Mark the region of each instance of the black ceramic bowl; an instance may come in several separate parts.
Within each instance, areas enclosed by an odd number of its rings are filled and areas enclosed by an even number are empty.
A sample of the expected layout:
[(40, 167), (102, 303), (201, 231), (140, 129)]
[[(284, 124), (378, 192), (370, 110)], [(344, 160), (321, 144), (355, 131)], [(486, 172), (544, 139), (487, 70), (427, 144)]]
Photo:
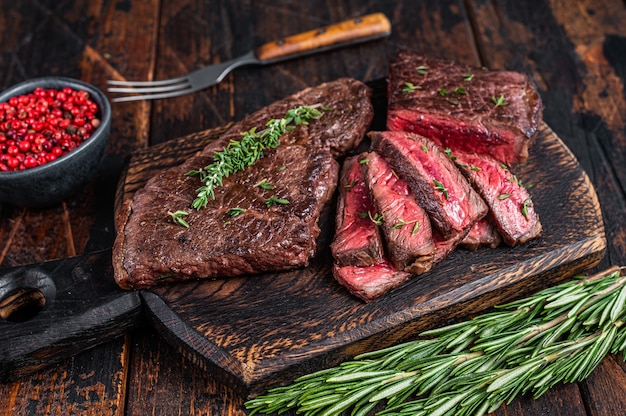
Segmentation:
[(106, 96), (98, 89), (92, 85), (78, 80), (60, 77), (44, 77), (26, 81), (11, 87), (0, 93), (0, 103), (8, 101), (12, 97), (30, 93), (39, 87), (47, 89), (61, 89), (65, 87), (89, 92), (91, 100), (97, 104), (100, 124), (90, 137), (73, 150), (53, 161), (33, 168), (12, 172), (0, 172), (0, 203), (5, 203), (16, 206), (43, 207), (58, 203), (81, 190), (85, 184), (91, 180), (97, 172), (105, 153), (110, 132), (111, 118), (111, 108)]

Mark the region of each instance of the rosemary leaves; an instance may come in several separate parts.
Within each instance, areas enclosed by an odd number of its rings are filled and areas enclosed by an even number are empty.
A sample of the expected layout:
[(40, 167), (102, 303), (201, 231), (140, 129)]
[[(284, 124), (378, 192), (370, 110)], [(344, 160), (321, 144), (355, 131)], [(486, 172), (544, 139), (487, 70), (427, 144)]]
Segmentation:
[(215, 189), (223, 184), (223, 179), (252, 165), (263, 156), (265, 150), (278, 147), (280, 143), (280, 137), (296, 126), (306, 124), (311, 120), (321, 117), (322, 113), (317, 107), (309, 106), (299, 106), (287, 111), (283, 118), (270, 120), (263, 131), (257, 132), (255, 128), (243, 133), (241, 141), (231, 141), (224, 150), (214, 153), (214, 159), (212, 163), (198, 170), (192, 170), (185, 174), (189, 176), (198, 176), (203, 185), (198, 190), (198, 194), (191, 206), (198, 210), (207, 206), (208, 200), (215, 198)]
[(469, 320), (422, 333), (417, 340), (361, 355), (336, 367), (301, 377), (291, 385), (274, 389), (247, 402), (246, 406), (253, 414), (279, 412), (294, 409), (305, 415), (337, 415), (351, 408), (353, 415), (364, 415), (383, 403), (387, 407), (377, 415), (481, 415), (495, 410), (503, 403), (510, 403), (517, 395), (531, 393), (537, 398), (557, 383), (578, 381), (586, 378), (606, 354), (626, 351), (626, 277), (622, 276), (622, 269), (614, 267), (604, 272), (588, 278), (579, 278), (539, 292), (527, 298), (507, 304)]

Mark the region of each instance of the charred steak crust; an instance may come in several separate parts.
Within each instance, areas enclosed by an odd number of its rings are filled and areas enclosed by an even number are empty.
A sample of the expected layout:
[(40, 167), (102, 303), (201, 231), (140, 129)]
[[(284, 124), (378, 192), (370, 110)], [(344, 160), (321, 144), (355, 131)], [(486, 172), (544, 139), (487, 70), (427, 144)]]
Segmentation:
[(381, 263), (384, 258), (384, 249), (379, 227), (367, 217), (361, 214), (375, 211), (369, 192), (363, 178), (358, 156), (352, 156), (345, 159), (342, 168), (339, 183), (339, 192), (336, 215), (336, 229), (333, 241), (330, 246), (333, 257), (338, 266), (366, 266)]
[(408, 183), (421, 207), (429, 214), (432, 223), (444, 240), (455, 239), (459, 234), (465, 236), (473, 224), (485, 216), (488, 211), (486, 204), (470, 185), (448, 156), (431, 141), (417, 134), (394, 131), (374, 132), (367, 133), (372, 140), (372, 149), (385, 158), (397, 174)]
[(543, 104), (532, 79), (525, 74), (509, 71), (490, 71), (439, 58), (423, 56), (415, 52), (403, 50), (399, 52), (395, 60), (391, 62), (389, 72), (387, 129), (416, 132), (434, 141), (442, 147), (490, 155), (512, 167), (524, 163), (528, 155), (528, 147), (536, 135), (542, 118)]
[[(343, 155), (361, 142), (373, 118), (370, 89), (361, 82), (350, 79), (341, 79), (307, 89), (251, 114), (228, 130), (222, 137), (179, 166), (165, 170), (151, 179), (136, 193), (131, 201), (124, 203), (117, 216), (119, 227), (113, 251), (113, 261), (116, 281), (123, 288), (145, 288), (161, 282), (221, 276), (229, 276), (290, 269), (305, 266), (316, 251), (316, 240), (320, 232), (317, 222), (324, 206), (331, 198), (336, 188), (339, 167), (334, 158)], [(263, 128), (270, 119), (283, 117), (286, 111), (298, 105), (323, 105), (326, 109), (321, 118), (290, 131), (281, 138), (281, 144), (252, 166), (225, 179), (222, 187), (216, 189), (215, 200), (210, 200), (206, 208), (196, 211), (190, 207), (199, 186), (197, 178), (183, 175), (190, 170), (210, 164), (214, 152), (223, 148), (231, 139), (240, 140), (240, 134), (254, 127)], [(189, 214), (185, 219), (191, 227), (185, 228), (172, 222), (166, 212), (186, 209)], [(287, 200), (288, 204), (267, 205), (266, 201), (274, 196)], [(274, 189), (264, 189), (255, 185), (264, 180), (272, 184)], [(229, 209), (238, 207), (246, 210), (236, 216), (229, 215)]]

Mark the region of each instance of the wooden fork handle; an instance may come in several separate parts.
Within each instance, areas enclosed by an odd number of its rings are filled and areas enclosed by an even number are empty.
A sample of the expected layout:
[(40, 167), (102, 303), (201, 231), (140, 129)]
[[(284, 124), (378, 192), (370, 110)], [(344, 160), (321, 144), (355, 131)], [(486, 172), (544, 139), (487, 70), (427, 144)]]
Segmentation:
[(383, 37), (391, 34), (391, 24), (383, 13), (374, 13), (298, 34), (267, 43), (257, 48), (255, 52), (258, 59), (265, 63), (291, 58), (347, 45)]

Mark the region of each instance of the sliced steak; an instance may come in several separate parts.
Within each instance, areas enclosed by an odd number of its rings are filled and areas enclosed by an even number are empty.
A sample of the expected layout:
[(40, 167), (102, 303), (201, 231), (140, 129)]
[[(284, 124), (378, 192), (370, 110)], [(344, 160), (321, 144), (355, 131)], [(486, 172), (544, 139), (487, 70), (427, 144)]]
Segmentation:
[(460, 235), (465, 236), (474, 223), (484, 217), (488, 211), (486, 204), (470, 185), (448, 156), (431, 141), (417, 134), (395, 131), (396, 132), (370, 132), (369, 136), (372, 140), (372, 149), (385, 158), (397, 174), (408, 183), (419, 204), (429, 215), (433, 224), (439, 231), (444, 240), (454, 239)]
[(454, 152), (452, 156), (459, 167), (470, 181), (474, 187), (481, 195), (488, 205), (504, 242), (509, 246), (513, 246), (535, 238), (541, 234), (542, 228), (539, 218), (534, 208), (530, 195), (519, 179), (503, 164), (488, 156), (459, 152)]
[(336, 216), (336, 231), (330, 247), (337, 266), (366, 266), (381, 263), (384, 258), (384, 248), (378, 225), (362, 213), (372, 213), (376, 211), (372, 203), (368, 189), (363, 179), (363, 174), (357, 156), (346, 158), (342, 168), (339, 183), (339, 193)]
[(501, 243), (502, 239), (490, 214), (488, 216), (475, 223), (471, 228), (469, 232), (461, 242), (461, 245), (465, 248), (474, 251), (481, 247), (496, 248)]
[(349, 292), (367, 302), (368, 302), (396, 287), (400, 286), (411, 278), (411, 274), (409, 273), (397, 270), (394, 266), (387, 262), (383, 262), (369, 266), (342, 266), (334, 265), (332, 271), (335, 278), (338, 282), (347, 288)]
[[(263, 108), (234, 125), (221, 138), (181, 165), (164, 171), (151, 179), (116, 214), (117, 237), (114, 246), (113, 262), (116, 280), (122, 288), (143, 288), (159, 283), (198, 278), (239, 275), (290, 269), (306, 265), (316, 251), (316, 240), (320, 231), (317, 223), (322, 209), (332, 196), (336, 187), (339, 167), (333, 156), (340, 156), (360, 143), (373, 118), (369, 87), (355, 80), (341, 79), (308, 89)], [(266, 152), (262, 158), (250, 167), (225, 178), (223, 185), (215, 190), (215, 199), (209, 200), (206, 208), (195, 210), (190, 207), (200, 183), (196, 177), (185, 176), (186, 172), (206, 166), (211, 162), (215, 151), (223, 149), (231, 140), (241, 140), (241, 134), (253, 128), (262, 129), (270, 119), (282, 118), (288, 110), (299, 105), (321, 105), (325, 108), (323, 117), (289, 131), (280, 139), (282, 145)], [(186, 209), (189, 228), (175, 224), (167, 213)], [(271, 184), (273, 189), (256, 186), (263, 182)], [(232, 216), (232, 208), (240, 208), (239, 215)], [(276, 197), (284, 202), (272, 204)]]
[(527, 75), (509, 71), (490, 71), (432, 57), (426, 57), (410, 51), (401, 51), (390, 65), (389, 74), (389, 103), (386, 128), (418, 133), (434, 141), (442, 147), (490, 155), (510, 166), (515, 166), (525, 161), (528, 155), (528, 148), (538, 129), (541, 120), (543, 107), (541, 99), (533, 82)]
[(394, 172), (386, 161), (375, 152), (371, 152), (364, 155), (361, 159), (365, 181), (371, 193), (376, 209), (374, 216), (376, 220), (380, 221), (385, 239), (389, 259), (396, 268), (418, 275), (431, 269), (435, 247), (434, 247), (429, 217), (417, 202), (407, 183)]
[(467, 234), (457, 234), (449, 238), (444, 238), (438, 230), (433, 230), (433, 240), (435, 247), (435, 251), (433, 260), (433, 264), (439, 263), (445, 259), (449, 254), (453, 252), (456, 247), (460, 244)]

